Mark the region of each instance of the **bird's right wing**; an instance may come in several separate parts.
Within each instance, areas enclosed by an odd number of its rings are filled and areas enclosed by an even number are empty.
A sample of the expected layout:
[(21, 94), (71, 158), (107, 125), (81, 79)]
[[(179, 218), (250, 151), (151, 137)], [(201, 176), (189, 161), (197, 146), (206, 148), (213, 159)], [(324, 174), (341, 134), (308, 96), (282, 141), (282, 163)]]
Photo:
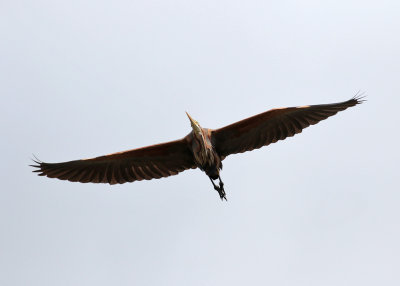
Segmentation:
[(136, 149), (126, 151), (89, 159), (85, 159), (59, 163), (48, 163), (35, 161), (36, 165), (30, 165), (38, 169), (33, 172), (39, 172), (39, 176), (43, 176), (76, 182), (89, 183), (87, 182), (98, 183), (121, 184), (126, 182), (130, 182), (171, 176), (188, 169), (197, 168), (185, 137), (183, 139)]
[(357, 96), (347, 101), (338, 103), (328, 104), (293, 107), (273, 109), (268, 111), (212, 131), (212, 140), (215, 148), (222, 158), (232, 154), (245, 152), (262, 147), (302, 132), (304, 128), (317, 123), (337, 113), (362, 102), (362, 97)]

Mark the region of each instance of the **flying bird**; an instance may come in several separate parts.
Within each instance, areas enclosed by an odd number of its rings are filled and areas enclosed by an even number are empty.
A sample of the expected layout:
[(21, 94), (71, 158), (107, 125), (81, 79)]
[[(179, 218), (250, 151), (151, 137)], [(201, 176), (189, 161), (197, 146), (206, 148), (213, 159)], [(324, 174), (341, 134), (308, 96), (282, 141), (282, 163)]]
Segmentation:
[(350, 100), (338, 103), (272, 109), (263, 113), (247, 118), (219, 129), (202, 128), (199, 123), (187, 113), (192, 129), (188, 135), (178, 140), (149, 146), (125, 151), (88, 159), (84, 159), (58, 163), (49, 163), (33, 160), (36, 165), (29, 165), (36, 168), (33, 172), (38, 172), (40, 176), (84, 183), (97, 183), (120, 184), (137, 181), (155, 179), (175, 175), (185, 170), (198, 168), (206, 173), (222, 200), (227, 198), (220, 175), (223, 160), (229, 155), (254, 150), (302, 132), (304, 128), (317, 123), (339, 112), (363, 102), (363, 97), (357, 95)]

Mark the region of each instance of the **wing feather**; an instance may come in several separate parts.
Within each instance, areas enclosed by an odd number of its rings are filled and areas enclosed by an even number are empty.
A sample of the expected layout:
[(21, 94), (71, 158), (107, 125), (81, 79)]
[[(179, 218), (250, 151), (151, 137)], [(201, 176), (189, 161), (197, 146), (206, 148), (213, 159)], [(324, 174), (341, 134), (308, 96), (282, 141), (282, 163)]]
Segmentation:
[(89, 159), (76, 160), (67, 162), (55, 163), (47, 163), (34, 160), (35, 164), (30, 166), (37, 168), (32, 172), (37, 172), (39, 176), (43, 176), (76, 182), (89, 183), (87, 182), (96, 183), (121, 184), (126, 182), (130, 182), (171, 176), (188, 169), (197, 168), (188, 144), (187, 137), (183, 139), (122, 152), (107, 155)]
[(303, 129), (315, 124), (348, 108), (364, 102), (363, 97), (356, 96), (347, 101), (338, 103), (293, 107), (273, 109), (249, 118), (240, 121), (219, 129), (213, 130), (212, 135), (213, 144), (222, 158), (232, 154), (245, 152), (262, 147), (302, 132)]

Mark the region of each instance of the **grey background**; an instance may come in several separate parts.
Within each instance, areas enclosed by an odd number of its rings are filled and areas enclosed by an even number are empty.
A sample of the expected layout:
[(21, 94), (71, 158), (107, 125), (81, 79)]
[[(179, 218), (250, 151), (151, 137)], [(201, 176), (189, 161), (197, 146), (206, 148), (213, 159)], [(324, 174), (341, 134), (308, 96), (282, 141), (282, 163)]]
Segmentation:
[[(400, 40), (400, 1), (199, 1), (34, 1), (2, 0), (0, 4), (0, 109), (1, 123), (0, 276), (0, 285), (400, 285), (399, 185), (398, 181)], [(298, 136), (256, 151), (227, 157), (222, 174), (229, 201), (221, 202), (206, 176), (198, 170), (191, 170), (170, 178), (115, 186), (72, 183), (34, 176), (29, 165), (32, 152), (44, 161), (53, 162), (92, 157), (184, 137), (191, 129), (185, 109), (205, 127), (217, 128), (271, 108), (343, 101), (353, 96), (360, 89), (367, 92), (368, 101), (306, 130)]]

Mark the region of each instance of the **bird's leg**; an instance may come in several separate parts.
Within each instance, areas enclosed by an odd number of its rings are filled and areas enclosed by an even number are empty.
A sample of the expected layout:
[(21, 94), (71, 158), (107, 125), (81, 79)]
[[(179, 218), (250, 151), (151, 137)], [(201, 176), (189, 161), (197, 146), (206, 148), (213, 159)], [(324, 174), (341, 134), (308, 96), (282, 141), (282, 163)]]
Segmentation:
[(224, 184), (221, 179), (219, 175), (218, 177), (219, 179), (219, 186), (222, 190), (224, 185)]
[(224, 184), (221, 179), (220, 176), (218, 176), (219, 180), (219, 189), (220, 189), (219, 193), (221, 200), (225, 199), (227, 202), (226, 194), (224, 190)]
[(215, 190), (218, 191), (219, 191), (219, 187), (215, 185), (215, 184), (212, 178), (210, 176), (209, 178), (213, 185)]
[(225, 192), (223, 186), (224, 185), (219, 176), (219, 186), (216, 185), (211, 177), (209, 177), (211, 182), (212, 182), (213, 185), (215, 190), (218, 192), (221, 199), (222, 200), (226, 199), (225, 200), (227, 201), (226, 197), (226, 193)]

